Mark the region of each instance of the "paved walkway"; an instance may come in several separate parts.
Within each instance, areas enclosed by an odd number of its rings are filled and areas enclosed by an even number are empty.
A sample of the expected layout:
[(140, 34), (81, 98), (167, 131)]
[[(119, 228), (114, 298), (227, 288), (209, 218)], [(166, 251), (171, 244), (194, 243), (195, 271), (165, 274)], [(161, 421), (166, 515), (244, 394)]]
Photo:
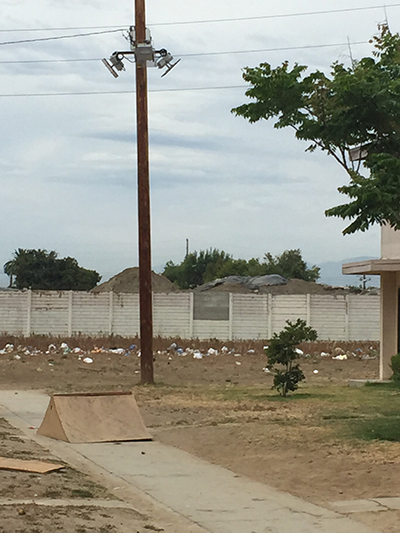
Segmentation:
[(158, 520), (166, 532), (185, 533), (375, 533), (372, 529), (335, 512), (312, 504), (209, 463), (178, 449), (155, 442), (102, 443), (96, 444), (70, 444), (37, 435), (33, 429), (40, 425), (50, 398), (43, 393), (32, 391), (17, 392), (0, 390), (0, 415), (33, 439), (76, 468), (87, 471), (104, 485), (112, 488), (115, 495), (135, 505), (138, 511), (150, 515), (153, 520)]

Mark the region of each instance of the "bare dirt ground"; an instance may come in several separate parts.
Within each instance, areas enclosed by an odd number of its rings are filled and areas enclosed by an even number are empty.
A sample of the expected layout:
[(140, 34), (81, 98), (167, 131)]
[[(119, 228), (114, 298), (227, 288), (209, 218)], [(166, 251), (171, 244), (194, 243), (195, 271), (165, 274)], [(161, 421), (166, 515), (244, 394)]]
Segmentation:
[[(171, 340), (155, 339), (155, 386), (140, 386), (140, 360), (137, 349), (127, 349), (135, 340), (109, 339), (66, 339), (70, 348), (78, 347), (83, 350), (65, 353), (60, 347), (61, 339), (53, 340), (57, 349), (48, 351), (49, 338), (30, 339), (18, 348), (19, 339), (5, 337), (0, 347), (13, 343), (15, 348), (0, 355), (0, 387), (11, 390), (40, 389), (50, 392), (133, 390), (146, 425), (157, 440), (177, 447), (236, 472), (323, 506), (338, 500), (400, 496), (400, 442), (367, 442), (339, 437), (336, 426), (323, 422), (325, 415), (335, 413), (337, 390), (348, 391), (347, 381), (352, 378), (378, 378), (377, 343), (312, 343), (302, 346), (305, 355), (300, 362), (308, 383), (287, 400), (282, 400), (271, 390), (272, 376), (264, 371), (266, 363), (262, 342), (226, 343), (229, 353), (221, 351), (223, 344), (217, 341), (204, 343), (181, 342), (185, 356), (173, 349), (167, 350)], [(24, 514), (19, 514), (17, 506), (0, 506), (0, 530), (9, 533), (63, 531), (67, 533), (145, 531), (154, 528), (148, 520), (130, 510), (106, 510), (103, 517), (89, 507), (68, 510), (68, 526), (64, 524), (66, 509), (50, 513), (45, 508), (23, 507)], [(72, 491), (82, 488), (92, 499), (113, 497), (67, 466), (62, 471), (41, 476), (16, 472), (0, 471), (0, 498), (47, 497), (71, 497)], [(23, 439), (2, 420), (0, 427), (0, 455), (45, 459), (47, 452)], [(366, 513), (352, 517), (363, 521), (386, 533), (398, 532), (399, 511)], [(204, 357), (196, 359), (188, 348), (200, 348)], [(331, 358), (340, 351), (347, 352), (349, 359), (339, 360)], [(53, 530), (45, 525), (50, 515), (54, 517)], [(83, 361), (88, 355), (94, 360), (90, 364)], [(219, 352), (205, 355), (209, 347)], [(352, 408), (354, 397), (349, 397), (348, 408)], [(103, 349), (91, 350), (109, 343)], [(118, 354), (114, 348), (124, 348)]]

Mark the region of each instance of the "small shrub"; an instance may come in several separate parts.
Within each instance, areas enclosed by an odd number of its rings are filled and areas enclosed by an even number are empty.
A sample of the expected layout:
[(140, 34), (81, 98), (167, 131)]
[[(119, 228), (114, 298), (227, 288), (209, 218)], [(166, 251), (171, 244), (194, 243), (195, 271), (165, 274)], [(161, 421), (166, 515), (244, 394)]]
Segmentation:
[(400, 382), (400, 353), (397, 353), (397, 354), (391, 357), (391, 364), (390, 366), (393, 372), (392, 377), (391, 375), (391, 380), (396, 382)]
[[(306, 324), (305, 320), (299, 319), (294, 323), (287, 321), (284, 329), (278, 334), (274, 333), (269, 345), (265, 350), (268, 360), (267, 367), (275, 372), (273, 387), (284, 397), (290, 392), (295, 391), (298, 387), (298, 383), (306, 378), (298, 365), (293, 362), (300, 357), (296, 350), (296, 346), (305, 341), (315, 341), (317, 338), (317, 332)], [(281, 365), (276, 368), (275, 365)]]

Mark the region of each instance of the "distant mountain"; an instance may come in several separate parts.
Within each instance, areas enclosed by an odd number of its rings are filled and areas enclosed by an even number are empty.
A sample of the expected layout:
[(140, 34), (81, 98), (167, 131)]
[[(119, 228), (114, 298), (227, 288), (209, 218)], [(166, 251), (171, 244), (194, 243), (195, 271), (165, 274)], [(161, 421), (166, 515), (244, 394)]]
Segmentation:
[[(371, 259), (378, 259), (376, 258), (361, 256), (363, 257), (350, 258), (335, 262), (324, 262), (317, 265), (321, 268), (320, 277), (317, 282), (334, 286), (345, 286), (349, 285), (354, 286), (358, 286), (362, 284), (361, 275), (342, 275), (342, 264), (361, 261)], [(380, 276), (367, 276), (367, 286), (373, 286), (380, 287)]]

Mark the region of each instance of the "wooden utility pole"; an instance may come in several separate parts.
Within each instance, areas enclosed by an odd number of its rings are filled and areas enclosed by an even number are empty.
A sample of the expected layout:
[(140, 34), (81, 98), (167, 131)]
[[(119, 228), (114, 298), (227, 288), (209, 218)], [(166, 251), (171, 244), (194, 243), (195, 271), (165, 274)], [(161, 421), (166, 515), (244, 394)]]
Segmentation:
[[(150, 196), (149, 171), (148, 111), (147, 94), (147, 60), (139, 61), (137, 55), (136, 60), (136, 106), (137, 114), (137, 168), (138, 190), (138, 221), (139, 243), (139, 268), (140, 290), (140, 327), (141, 349), (141, 384), (154, 384), (153, 357), (153, 334), (152, 301), (151, 256)], [(145, 0), (135, 0), (135, 36), (136, 46), (146, 40)]]

